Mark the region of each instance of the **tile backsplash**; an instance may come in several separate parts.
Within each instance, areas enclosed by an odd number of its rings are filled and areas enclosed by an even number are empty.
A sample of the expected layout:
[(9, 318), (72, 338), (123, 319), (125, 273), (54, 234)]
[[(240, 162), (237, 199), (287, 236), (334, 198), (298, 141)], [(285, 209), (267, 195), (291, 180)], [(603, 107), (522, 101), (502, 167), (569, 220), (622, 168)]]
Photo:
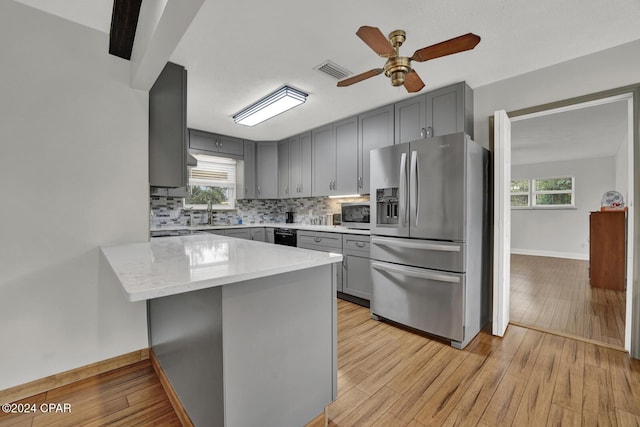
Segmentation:
[[(261, 199), (237, 200), (235, 210), (214, 211), (214, 223), (224, 223), (237, 224), (241, 217), (243, 224), (257, 224), (279, 222), (285, 222), (286, 211), (294, 211), (294, 223), (309, 224), (316, 217), (327, 214), (340, 213), (340, 204), (348, 202), (369, 202), (369, 196), (362, 197), (333, 199), (326, 197), (297, 198), (293, 199)], [(178, 197), (150, 196), (150, 227), (155, 228), (166, 226), (182, 226), (207, 224), (207, 212), (200, 210), (183, 210), (183, 199)]]

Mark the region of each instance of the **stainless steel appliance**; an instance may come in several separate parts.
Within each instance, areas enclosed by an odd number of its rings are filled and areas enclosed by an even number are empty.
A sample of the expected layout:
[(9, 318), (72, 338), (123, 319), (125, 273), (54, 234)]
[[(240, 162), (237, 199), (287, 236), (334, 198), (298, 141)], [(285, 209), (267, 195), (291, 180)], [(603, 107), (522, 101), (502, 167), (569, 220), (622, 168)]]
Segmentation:
[(487, 186), (488, 152), (462, 132), (387, 147), (371, 151), (371, 233), (372, 287), (371, 312), (373, 317), (384, 318), (451, 340), (454, 347), (464, 348), (488, 320), (489, 313), (488, 246), (488, 207)]
[(276, 244), (290, 246), (297, 246), (297, 230), (288, 228), (274, 228), (274, 243)]
[(354, 202), (352, 203), (341, 203), (341, 222), (343, 227), (358, 229), (370, 229), (370, 202)]

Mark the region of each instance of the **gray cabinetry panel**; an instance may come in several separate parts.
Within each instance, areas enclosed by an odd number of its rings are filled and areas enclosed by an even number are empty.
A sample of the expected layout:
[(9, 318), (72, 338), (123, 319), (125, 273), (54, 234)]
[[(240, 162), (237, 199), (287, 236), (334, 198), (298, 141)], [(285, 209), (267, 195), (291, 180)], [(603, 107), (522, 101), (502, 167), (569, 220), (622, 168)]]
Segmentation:
[(312, 171), (313, 176), (312, 185), (312, 196), (327, 196), (331, 194), (335, 172), (335, 145), (332, 141), (332, 132), (331, 125), (327, 125), (312, 131), (312, 162), (313, 160)]
[(244, 147), (244, 197), (246, 199), (256, 199), (256, 144), (252, 141), (244, 140)]
[(194, 129), (189, 129), (189, 149), (195, 152), (214, 155), (222, 155), (235, 158), (239, 158), (243, 156), (243, 140), (241, 139)]
[(343, 262), (343, 283), (342, 292), (351, 295), (368, 300), (371, 300), (371, 261), (369, 258), (350, 255), (345, 255)]
[(274, 228), (268, 227), (267, 227), (265, 229), (265, 242), (270, 243), (275, 243), (274, 234)]
[(473, 137), (473, 92), (466, 83), (462, 82), (426, 93), (426, 110), (427, 114), (426, 118), (427, 132), (428, 137), (440, 136), (458, 132), (464, 132)]
[(278, 142), (278, 196), (280, 199), (287, 198), (291, 197), (290, 193), (289, 184), (289, 176), (290, 172), (289, 167), (289, 140), (285, 140)]
[(333, 195), (358, 194), (357, 184), (358, 176), (357, 166), (358, 162), (358, 117), (352, 117), (333, 124), (333, 133), (335, 141), (336, 150), (336, 171), (333, 188), (330, 194)]
[(381, 108), (362, 114), (358, 116), (358, 177), (357, 181), (359, 194), (370, 194), (370, 150), (380, 148), (386, 146), (393, 145), (394, 141), (394, 105), (388, 105)]
[(426, 120), (425, 95), (420, 95), (395, 104), (395, 144), (398, 144), (424, 138), (426, 125)]
[[(297, 247), (313, 250), (336, 253), (342, 253), (342, 235), (339, 233), (319, 232), (315, 232), (303, 230), (299, 230), (297, 234)], [(343, 290), (343, 267), (339, 265), (335, 270), (337, 283), (337, 291), (342, 292)]]
[(289, 193), (290, 197), (311, 197), (312, 158), (311, 147), (312, 147), (311, 136), (311, 132), (307, 132), (289, 139)]
[(266, 237), (265, 228), (261, 227), (257, 227), (259, 228), (251, 228), (250, 231), (251, 236), (251, 240), (257, 241), (264, 242), (266, 241)]
[(274, 199), (278, 198), (278, 149), (277, 142), (256, 142), (256, 160), (257, 164), (256, 169), (256, 187), (257, 197), (261, 199)]
[(183, 187), (188, 184), (187, 157), (186, 114), (187, 102), (186, 85), (187, 73), (183, 66), (168, 62), (149, 92), (149, 186), (174, 188)]
[(251, 240), (251, 229), (243, 228), (245, 229), (229, 229), (225, 230), (225, 235), (229, 237), (239, 238), (240, 239)]

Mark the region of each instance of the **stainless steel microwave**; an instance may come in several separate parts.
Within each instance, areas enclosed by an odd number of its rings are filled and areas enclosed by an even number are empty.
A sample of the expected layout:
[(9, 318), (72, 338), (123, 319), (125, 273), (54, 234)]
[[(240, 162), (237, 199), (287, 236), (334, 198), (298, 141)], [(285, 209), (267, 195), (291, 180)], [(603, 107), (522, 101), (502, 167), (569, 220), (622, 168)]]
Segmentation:
[(356, 202), (354, 203), (342, 203), (341, 205), (342, 227), (361, 229), (370, 229), (370, 206), (369, 202)]

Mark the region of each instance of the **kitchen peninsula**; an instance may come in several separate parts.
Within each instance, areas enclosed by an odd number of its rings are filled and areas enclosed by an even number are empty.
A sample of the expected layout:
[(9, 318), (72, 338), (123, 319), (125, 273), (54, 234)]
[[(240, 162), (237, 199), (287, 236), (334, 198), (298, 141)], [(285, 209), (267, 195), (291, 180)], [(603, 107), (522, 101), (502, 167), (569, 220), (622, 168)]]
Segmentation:
[(114, 282), (121, 284), (129, 301), (147, 300), (149, 345), (194, 425), (246, 426), (251, 425), (291, 426), (304, 424), (322, 412), (327, 404), (337, 397), (336, 268), (342, 260), (341, 255), (206, 234), (194, 235), (153, 239), (149, 242), (102, 247), (102, 261), (111, 266)]

